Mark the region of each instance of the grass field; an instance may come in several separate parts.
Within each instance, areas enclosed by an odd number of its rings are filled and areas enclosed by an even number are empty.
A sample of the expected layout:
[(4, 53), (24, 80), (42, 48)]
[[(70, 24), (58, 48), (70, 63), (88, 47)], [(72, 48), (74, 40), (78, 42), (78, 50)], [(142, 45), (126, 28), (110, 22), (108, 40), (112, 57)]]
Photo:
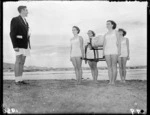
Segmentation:
[(100, 80), (99, 79), (98, 84), (93, 83), (92, 80), (83, 80), (81, 84), (77, 85), (75, 80), (28, 80), (26, 81), (30, 84), (19, 86), (15, 85), (13, 80), (4, 80), (3, 85), (3, 105), (6, 109), (10, 109), (14, 108), (16, 110), (20, 113), (131, 113), (130, 109), (139, 109), (144, 111), (145, 113), (147, 110), (147, 81), (145, 80), (128, 80), (126, 84), (123, 84), (119, 81), (117, 81), (116, 85), (112, 86), (113, 85), (108, 85), (108, 80)]

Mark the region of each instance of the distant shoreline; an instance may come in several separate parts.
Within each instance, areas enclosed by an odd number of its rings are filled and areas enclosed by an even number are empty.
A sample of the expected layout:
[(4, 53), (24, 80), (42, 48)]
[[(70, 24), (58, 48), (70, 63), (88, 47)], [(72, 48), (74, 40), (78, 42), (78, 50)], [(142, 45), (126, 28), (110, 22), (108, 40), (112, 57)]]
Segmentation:
[[(44, 67), (30, 66), (25, 66), (24, 69), (25, 72), (29, 72), (42, 71), (67, 71), (74, 70), (74, 68), (72, 67), (67, 67), (63, 68), (59, 67), (61, 68), (48, 67)], [(3, 72), (10, 72), (14, 71), (14, 64), (8, 63), (3, 63)], [(147, 66), (127, 66), (127, 69), (147, 69)], [(107, 67), (98, 67), (99, 70), (107, 70)], [(86, 70), (90, 70), (90, 68), (88, 67), (84, 67), (81, 69)]]

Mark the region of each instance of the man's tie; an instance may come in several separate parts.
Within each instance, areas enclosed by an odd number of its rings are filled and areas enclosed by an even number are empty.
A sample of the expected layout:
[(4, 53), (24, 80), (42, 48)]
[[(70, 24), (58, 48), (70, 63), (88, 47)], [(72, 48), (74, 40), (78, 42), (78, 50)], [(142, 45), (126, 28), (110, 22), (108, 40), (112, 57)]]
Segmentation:
[(27, 26), (27, 22), (25, 18), (24, 17), (24, 21)]

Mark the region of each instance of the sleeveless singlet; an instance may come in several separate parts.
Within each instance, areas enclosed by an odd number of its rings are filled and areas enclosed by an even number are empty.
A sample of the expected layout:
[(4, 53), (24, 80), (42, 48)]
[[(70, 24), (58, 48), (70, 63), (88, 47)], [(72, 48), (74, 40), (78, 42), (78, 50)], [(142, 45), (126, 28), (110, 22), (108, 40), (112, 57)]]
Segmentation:
[(118, 53), (117, 40), (116, 32), (114, 30), (112, 33), (105, 36), (105, 44), (106, 42), (105, 47), (104, 54), (107, 55), (112, 55), (116, 54), (117, 56)]
[(71, 39), (71, 42), (72, 48), (70, 56), (73, 57), (82, 57), (82, 55), (80, 47), (80, 41), (79, 36), (75, 39)]
[(92, 46), (93, 48), (92, 44), (93, 46), (92, 42), (93, 44), (93, 38), (95, 37), (92, 37), (86, 40), (85, 51), (85, 57), (90, 60), (91, 60), (91, 61), (96, 59), (94, 58), (98, 58), (99, 54), (98, 56), (98, 50), (91, 49)]
[(118, 57), (127, 57), (128, 53), (127, 52), (127, 47), (126, 40), (128, 39), (124, 38), (126, 39), (121, 40), (121, 55)]

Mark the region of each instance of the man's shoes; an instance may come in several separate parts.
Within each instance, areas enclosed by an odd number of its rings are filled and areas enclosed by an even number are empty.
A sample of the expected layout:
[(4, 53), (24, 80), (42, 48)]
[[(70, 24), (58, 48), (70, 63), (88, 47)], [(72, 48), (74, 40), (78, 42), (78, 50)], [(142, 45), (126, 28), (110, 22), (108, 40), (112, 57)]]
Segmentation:
[(21, 81), (22, 84), (30, 84), (24, 81)]
[(15, 82), (15, 85), (21, 85), (20, 80), (19, 82)]
[(20, 82), (15, 82), (16, 85), (23, 85), (30, 84), (24, 81), (18, 81)]

